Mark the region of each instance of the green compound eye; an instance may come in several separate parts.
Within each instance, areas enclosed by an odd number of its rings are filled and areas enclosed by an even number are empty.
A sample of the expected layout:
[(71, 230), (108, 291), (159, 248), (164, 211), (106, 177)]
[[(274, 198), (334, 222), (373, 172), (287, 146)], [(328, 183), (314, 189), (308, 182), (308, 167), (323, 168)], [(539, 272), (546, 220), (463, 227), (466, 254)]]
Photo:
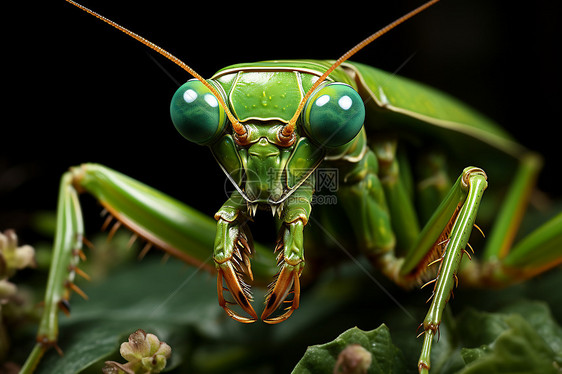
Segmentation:
[(365, 108), (362, 100), (358, 93), (351, 86), (341, 83), (327, 83), (313, 94), (306, 105), (304, 111), (304, 128), (307, 134), (316, 142), (328, 147), (336, 147), (344, 144), (350, 141), (358, 134), (362, 127), (365, 116)]
[(180, 134), (188, 140), (201, 145), (208, 145), (217, 139), (223, 131), (226, 124), (226, 116), (224, 111), (217, 99), (205, 85), (196, 79), (188, 81), (179, 88), (172, 97), (170, 108), (171, 119), (174, 125)]

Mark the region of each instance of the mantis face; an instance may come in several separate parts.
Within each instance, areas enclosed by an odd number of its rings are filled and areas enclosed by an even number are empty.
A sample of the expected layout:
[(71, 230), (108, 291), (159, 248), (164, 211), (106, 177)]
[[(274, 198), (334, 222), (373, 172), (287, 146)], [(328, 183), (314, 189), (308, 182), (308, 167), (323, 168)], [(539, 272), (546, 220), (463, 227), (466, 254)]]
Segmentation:
[[(218, 220), (215, 241), (214, 258), (218, 273), (218, 285), (219, 303), (231, 317), (242, 322), (254, 322), (258, 317), (250, 304), (252, 298), (245, 280), (252, 277), (250, 258), (253, 252), (251, 237), (246, 222), (254, 216), (258, 208), (270, 211), (279, 218), (281, 228), (275, 249), (278, 254), (279, 271), (266, 297), (266, 307), (262, 315), (264, 322), (275, 323), (285, 320), (299, 305), (299, 277), (304, 266), (303, 229), (309, 218), (315, 182), (313, 173), (324, 159), (327, 148), (344, 147), (356, 137), (363, 125), (365, 110), (361, 97), (351, 86), (337, 82), (324, 82), (304, 101), (304, 94), (318, 80), (318, 76), (280, 65), (275, 69), (260, 69), (255, 65), (225, 69), (206, 82), (214, 88), (215, 94), (201, 80), (190, 80), (178, 89), (172, 100), (171, 115), (174, 125), (185, 138), (198, 144), (209, 146), (219, 165), (236, 189), (214, 217)], [(251, 318), (241, 316), (232, 311), (223, 296), (223, 278), (229, 291), (237, 303)], [(286, 299), (292, 289), (295, 295), (287, 312), (277, 317), (270, 317)], [(293, 130), (286, 131), (298, 111), (302, 112)], [(229, 117), (219, 102), (223, 102), (237, 123), (228, 124)]]
[(177, 90), (172, 100), (171, 114), (174, 125), (185, 138), (200, 145), (208, 145), (223, 171), (247, 203), (251, 214), (259, 207), (265, 208), (270, 207), (272, 211), (281, 213), (278, 209), (314, 171), (323, 159), (326, 148), (339, 147), (353, 140), (363, 125), (365, 110), (361, 97), (351, 86), (337, 82), (325, 82), (318, 87), (305, 104), (294, 132), (289, 141), (281, 134), (296, 111), (305, 93), (319, 77), (298, 71), (292, 68), (282, 68), (267, 70), (251, 66), (247, 68), (224, 69), (208, 81), (220, 94), (232, 113), (244, 128), (245, 135), (242, 140), (228, 125), (228, 119), (218, 100), (209, 89), (197, 80), (190, 80)]

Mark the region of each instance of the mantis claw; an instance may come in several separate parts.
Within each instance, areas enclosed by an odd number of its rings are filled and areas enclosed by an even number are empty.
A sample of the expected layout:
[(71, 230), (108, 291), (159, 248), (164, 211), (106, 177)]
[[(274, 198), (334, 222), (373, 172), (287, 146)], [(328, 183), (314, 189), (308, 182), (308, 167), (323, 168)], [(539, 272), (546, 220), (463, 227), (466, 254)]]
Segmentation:
[[(215, 246), (214, 258), (217, 271), (217, 291), (219, 304), (226, 312), (231, 317), (235, 320), (244, 323), (253, 323), (258, 319), (257, 315), (251, 304), (253, 300), (251, 293), (250, 286), (246, 283), (246, 279), (253, 280), (253, 276), (251, 268), (250, 259), (253, 253), (253, 245), (250, 234), (245, 225), (241, 225), (235, 221), (232, 222), (219, 218), (217, 229), (217, 240)], [(242, 316), (232, 310), (228, 305), (237, 303), (250, 317)], [(225, 289), (234, 297), (234, 302), (226, 300), (224, 296)], [(223, 286), (223, 278), (226, 286)]]
[[(300, 297), (300, 266), (293, 266), (286, 264), (284, 264), (278, 275), (276, 280), (272, 284), (266, 298), (265, 304), (266, 306), (260, 318), (266, 323), (271, 324), (277, 324), (289, 318), (294, 311), (299, 307)], [(286, 308), (284, 313), (275, 317), (268, 318), (272, 313), (276, 311), (283, 302), (289, 302), (292, 304), (287, 308)], [(285, 300), (291, 290), (291, 287), (294, 293), (293, 299), (289, 301)]]
[[(255, 311), (251, 305), (252, 298), (249, 292), (248, 286), (239, 279), (235, 271), (230, 263), (227, 262), (220, 265), (218, 269), (217, 282), (217, 288), (219, 304), (226, 312), (230, 317), (239, 322), (246, 323), (252, 323), (256, 321), (258, 317)], [(252, 318), (245, 317), (238, 314), (228, 307), (228, 302), (224, 297), (223, 292), (225, 288), (223, 286), (223, 276), (230, 293), (233, 297), (235, 301), (245, 312), (249, 314)]]
[[(248, 293), (247, 289), (243, 289), (230, 263), (225, 266), (220, 265), (217, 277), (217, 288), (219, 304), (231, 318), (239, 322), (246, 323), (253, 323), (258, 319), (257, 315), (250, 303), (251, 302), (251, 298)], [(252, 318), (245, 317), (238, 314), (228, 307), (228, 303), (225, 299), (223, 293), (224, 289), (223, 284), (223, 275), (229, 290), (236, 302), (245, 312), (249, 314)]]
[[(293, 222), (289, 223), (281, 232), (275, 251), (278, 252), (278, 265), (280, 270), (275, 279), (270, 285), (265, 302), (265, 308), (260, 318), (266, 323), (271, 324), (279, 323), (289, 318), (294, 311), (299, 307), (300, 297), (300, 282), (299, 278), (304, 267), (304, 258), (303, 251), (302, 232), (305, 224), (300, 218)], [(280, 315), (275, 317), (270, 317), (284, 302), (292, 304)], [(293, 299), (286, 300), (287, 296), (293, 291)]]

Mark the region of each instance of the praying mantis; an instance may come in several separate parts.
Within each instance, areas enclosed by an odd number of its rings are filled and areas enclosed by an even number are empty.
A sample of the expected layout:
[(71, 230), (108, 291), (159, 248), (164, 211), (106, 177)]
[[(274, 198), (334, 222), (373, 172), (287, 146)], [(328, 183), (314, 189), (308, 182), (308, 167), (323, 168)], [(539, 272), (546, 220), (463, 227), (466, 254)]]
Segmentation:
[[(424, 365), (430, 366), (429, 365), (429, 363), (425, 361), (428, 361), (429, 353), (426, 353), (423, 359), (424, 360), (420, 360), (420, 366), (421, 370), (429, 369), (424, 367)], [(294, 282), (298, 280), (298, 276), (293, 275), (293, 279), (290, 283)], [(241, 304), (246, 304), (245, 300), (241, 298), (241, 299), (238, 300), (240, 305)], [(559, 256), (554, 259), (555, 260), (549, 261), (547, 261), (548, 263), (559, 261)], [(431, 339), (429, 339), (427, 344), (425, 350), (428, 350), (428, 347), (431, 343)], [(275, 308), (279, 305), (274, 303), (271, 306), (272, 309), (277, 309)], [(427, 331), (431, 331), (435, 332), (437, 330), (432, 330), (432, 328), (430, 328), (425, 330), (427, 333)], [(518, 153), (519, 152), (519, 148), (512, 152), (514, 153)], [(445, 242), (445, 239), (443, 239), (438, 242), (440, 243)], [(464, 180), (465, 179), (461, 178), (461, 182), (462, 184)], [(383, 97), (381, 94), (380, 98), (383, 101), (385, 100), (381, 98)], [(467, 225), (467, 227), (472, 227), (472, 225)], [(296, 309), (296, 306), (295, 308), (291, 310), (292, 313), (292, 310)], [(251, 309), (245, 309), (247, 311)], [(239, 318), (237, 315), (235, 317)], [(515, 155), (510, 155), (513, 156), (517, 156)], [(264, 318), (267, 319), (267, 316)], [(325, 68), (327, 68), (327, 64)], [(432, 334), (428, 334), (426, 335), (430, 335)], [(285, 317), (281, 318), (284, 319)], [(309, 168), (311, 168), (310, 165)], [(301, 269), (298, 270), (301, 271)], [(291, 286), (287, 287), (290, 288), (290, 287)], [(282, 293), (286, 291), (281, 292)], [(275, 294), (275, 293), (276, 292), (272, 293)], [(274, 310), (270, 311), (273, 312), (273, 311)], [(244, 320), (244, 321), (248, 322), (245, 320)], [(479, 174), (482, 175), (484, 174)], [(559, 236), (559, 231), (558, 234)]]

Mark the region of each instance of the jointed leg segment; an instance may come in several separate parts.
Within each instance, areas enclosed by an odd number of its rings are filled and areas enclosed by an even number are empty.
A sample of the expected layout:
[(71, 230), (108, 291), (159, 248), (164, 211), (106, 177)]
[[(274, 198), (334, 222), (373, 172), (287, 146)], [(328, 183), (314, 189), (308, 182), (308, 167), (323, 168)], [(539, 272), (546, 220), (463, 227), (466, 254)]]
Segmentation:
[[(282, 233), (277, 245), (279, 273), (276, 275), (276, 279), (271, 284), (266, 297), (265, 308), (261, 317), (264, 322), (272, 324), (278, 323), (285, 320), (299, 307), (300, 297), (300, 282), (299, 278), (304, 267), (303, 242), (303, 234), (304, 224), (301, 218), (286, 225), (287, 227), (282, 229)], [(280, 305), (285, 302), (289, 302), (291, 304), (282, 315), (269, 318), (270, 315), (278, 309)], [(294, 295), (291, 301), (285, 300), (292, 288)]]
[(86, 260), (82, 250), (84, 231), (78, 193), (86, 192), (92, 195), (120, 222), (139, 236), (182, 260), (213, 270), (206, 263), (209, 258), (208, 251), (211, 246), (215, 231), (215, 225), (212, 219), (141, 183), (103, 166), (95, 164), (84, 164), (70, 169), (61, 179), (59, 193), (55, 239), (52, 257), (45, 295), (45, 304), (37, 335), (37, 343), (32, 353), (22, 368), (21, 373), (33, 372), (34, 367), (47, 349), (51, 347), (57, 347), (59, 309), (68, 314), (70, 313), (69, 299), (71, 291), (83, 294), (75, 283), (75, 275), (84, 274), (78, 267), (80, 261)]
[[(217, 270), (217, 286), (219, 305), (224, 308), (228, 315), (239, 322), (248, 323), (257, 321), (257, 315), (250, 303), (253, 299), (248, 285), (245, 278), (247, 276), (252, 280), (252, 275), (250, 261), (252, 250), (249, 232), (246, 225), (247, 218), (240, 211), (245, 204), (242, 197), (236, 191), (214, 216), (218, 221), (213, 255)], [(228, 290), (236, 302), (251, 318), (241, 316), (236, 313), (228, 306), (229, 302), (224, 298), (223, 290)], [(223, 287), (223, 277), (228, 288)]]
[[(254, 213), (253, 207), (248, 207), (247, 203), (240, 193), (235, 191), (215, 215), (217, 221), (217, 233), (214, 246), (214, 260), (218, 272), (217, 287), (219, 303), (232, 318), (242, 323), (251, 323), (257, 321), (257, 315), (251, 304), (253, 300), (247, 280), (253, 280), (250, 264), (250, 258), (253, 253), (250, 233), (247, 228), (246, 223)], [(300, 299), (300, 283), (299, 278), (304, 267), (304, 246), (303, 231), (311, 211), (312, 190), (313, 180), (307, 180), (280, 206), (274, 207), (277, 212), (281, 212), (281, 228), (278, 240), (274, 251), (277, 255), (278, 273), (274, 276), (265, 299), (265, 307), (261, 316), (265, 323), (275, 324), (285, 320), (298, 308)], [(241, 316), (231, 309), (230, 304), (238, 304), (249, 317)], [(280, 308), (283, 303), (291, 303), (280, 315), (272, 316)], [(224, 294), (225, 289), (232, 295), (234, 302), (226, 301)], [(287, 300), (290, 293), (294, 293), (292, 299)], [(226, 287), (222, 286), (224, 278)]]
[(420, 373), (427, 373), (430, 367), (430, 349), (433, 338), (438, 331), (444, 309), (458, 280), (457, 276), (462, 256), (467, 245), (475, 220), (478, 209), (483, 193), (487, 186), (486, 174), (479, 168), (466, 168), (460, 178), (461, 182), (461, 188), (467, 192), (466, 198), (454, 220), (451, 231), (440, 266), (434, 286), (430, 308), (423, 322), (424, 334), (424, 342), (418, 365)]

